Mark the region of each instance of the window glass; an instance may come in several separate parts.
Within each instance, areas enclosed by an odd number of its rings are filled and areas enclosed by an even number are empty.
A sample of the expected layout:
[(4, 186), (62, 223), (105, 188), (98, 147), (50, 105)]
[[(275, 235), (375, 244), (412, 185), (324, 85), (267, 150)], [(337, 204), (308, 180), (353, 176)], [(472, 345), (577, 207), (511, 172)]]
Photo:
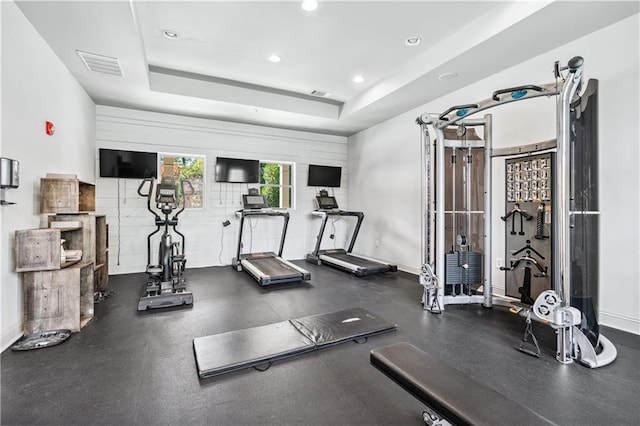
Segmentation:
[(185, 208), (204, 208), (205, 180), (205, 156), (159, 153), (160, 169), (160, 178), (169, 177), (173, 177), (176, 181), (178, 188), (178, 195), (181, 199), (183, 195), (183, 188), (180, 182), (184, 180), (188, 181), (193, 189), (192, 194), (190, 186), (186, 186), (185, 204)]
[(260, 162), (260, 193), (266, 197), (268, 202), (269, 207), (276, 208), (294, 208), (294, 190), (293, 186), (294, 178), (294, 166), (292, 163), (278, 162)]

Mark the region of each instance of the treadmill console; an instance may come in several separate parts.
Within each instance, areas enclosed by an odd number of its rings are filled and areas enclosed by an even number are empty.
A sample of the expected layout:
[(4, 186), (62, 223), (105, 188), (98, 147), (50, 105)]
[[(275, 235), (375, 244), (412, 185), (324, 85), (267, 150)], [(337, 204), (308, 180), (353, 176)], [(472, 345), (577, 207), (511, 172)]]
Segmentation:
[(335, 197), (331, 196), (328, 196), (322, 195), (320, 196), (316, 196), (317, 205), (319, 210), (335, 210), (339, 208)]
[(248, 194), (243, 194), (243, 206), (245, 210), (265, 209), (269, 207), (267, 201), (266, 196), (262, 195)]

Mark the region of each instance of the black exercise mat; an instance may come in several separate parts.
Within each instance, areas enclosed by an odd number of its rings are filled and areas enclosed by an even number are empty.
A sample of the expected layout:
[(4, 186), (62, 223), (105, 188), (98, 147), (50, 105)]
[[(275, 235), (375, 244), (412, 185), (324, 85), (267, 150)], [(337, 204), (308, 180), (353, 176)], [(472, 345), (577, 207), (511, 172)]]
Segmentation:
[(396, 330), (396, 325), (380, 318), (363, 308), (356, 308), (348, 310), (325, 314), (314, 315), (288, 321), (196, 338), (193, 343), (199, 377), (206, 378), (245, 368), (254, 367), (324, 347), (381, 333)]
[(288, 320), (277, 323), (213, 335), (195, 338), (193, 344), (199, 378), (205, 378), (245, 368), (256, 366), (301, 353), (313, 350), (315, 347), (314, 343), (301, 334)]
[(397, 325), (389, 322), (362, 308), (353, 308), (347, 310), (324, 314), (319, 314), (291, 320), (293, 325), (319, 348), (373, 335), (395, 330)]

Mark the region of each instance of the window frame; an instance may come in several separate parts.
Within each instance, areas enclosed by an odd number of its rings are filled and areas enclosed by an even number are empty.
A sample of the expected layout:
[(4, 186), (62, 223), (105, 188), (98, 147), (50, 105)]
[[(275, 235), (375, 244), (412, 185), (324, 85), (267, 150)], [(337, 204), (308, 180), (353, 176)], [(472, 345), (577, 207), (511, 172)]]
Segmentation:
[[(263, 187), (271, 187), (280, 188), (279, 195), (280, 193), (279, 207), (272, 207), (274, 208), (286, 210), (296, 210), (296, 193), (295, 189), (296, 185), (296, 163), (291, 161), (271, 160), (259, 160), (261, 172), (262, 172), (262, 164), (276, 164), (280, 166), (280, 184), (276, 185), (272, 184), (263, 184), (258, 181), (258, 188), (261, 194)], [(282, 184), (282, 166), (286, 165), (290, 167), (290, 184)], [(282, 207), (282, 201), (283, 189), (290, 189), (290, 207)]]

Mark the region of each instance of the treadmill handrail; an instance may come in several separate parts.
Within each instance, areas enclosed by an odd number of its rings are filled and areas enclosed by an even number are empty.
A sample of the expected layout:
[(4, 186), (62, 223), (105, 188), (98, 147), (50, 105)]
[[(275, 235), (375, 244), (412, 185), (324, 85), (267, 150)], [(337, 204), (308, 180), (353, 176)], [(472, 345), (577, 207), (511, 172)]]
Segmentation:
[(317, 257), (319, 253), (327, 221), (329, 216), (353, 216), (357, 217), (357, 223), (351, 238), (347, 253), (351, 253), (354, 247), (357, 236), (364, 218), (364, 213), (357, 211), (333, 210), (315, 210), (312, 214), (316, 216), (322, 217), (321, 227), (316, 239), (316, 244), (313, 252), (313, 256)]
[(288, 211), (282, 211), (272, 210), (240, 210), (235, 213), (240, 214), (240, 223), (236, 259), (240, 260), (242, 244), (243, 226), (245, 217), (254, 216), (276, 216), (283, 217), (284, 221), (279, 248), (278, 256), (282, 256), (290, 215)]

